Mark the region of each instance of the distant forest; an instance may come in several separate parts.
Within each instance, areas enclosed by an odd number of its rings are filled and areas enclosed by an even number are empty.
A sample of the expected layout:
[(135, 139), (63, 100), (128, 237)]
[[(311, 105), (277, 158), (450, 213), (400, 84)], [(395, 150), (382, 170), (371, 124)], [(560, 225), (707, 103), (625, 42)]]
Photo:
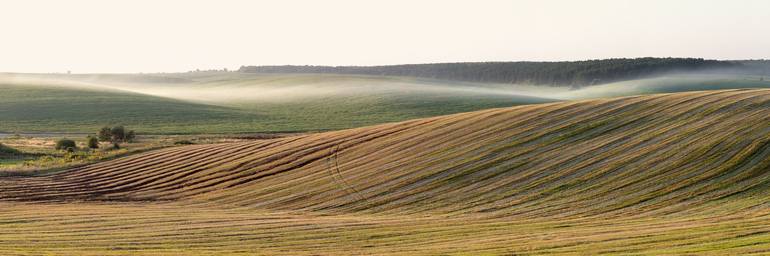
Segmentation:
[(770, 73), (770, 60), (725, 61), (696, 58), (621, 58), (616, 59), (552, 62), (481, 62), (391, 65), (384, 66), (242, 66), (238, 71), (250, 73), (308, 73), (373, 75), (414, 77), (490, 83), (532, 84), (540, 85), (581, 87), (592, 85), (647, 77), (669, 73), (684, 72), (715, 72), (765, 75)]

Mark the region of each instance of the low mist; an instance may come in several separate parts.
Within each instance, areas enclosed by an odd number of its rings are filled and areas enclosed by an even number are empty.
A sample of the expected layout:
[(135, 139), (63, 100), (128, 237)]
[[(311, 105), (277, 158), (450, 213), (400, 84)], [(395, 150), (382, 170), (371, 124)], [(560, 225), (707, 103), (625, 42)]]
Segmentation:
[(246, 75), (233, 72), (223, 72), (210, 74), (120, 75), (76, 75), (54, 74), (0, 74), (0, 83), (27, 86), (61, 87), (82, 90), (106, 90), (118, 92), (136, 93), (193, 102), (226, 106), (266, 103), (288, 103), (304, 100), (320, 100), (338, 97), (344, 98), (362, 96), (383, 96), (401, 97), (405, 95), (432, 95), (490, 97), (528, 97), (545, 101), (600, 98), (655, 93), (742, 88), (770, 88), (770, 83), (764, 77), (760, 76), (726, 74), (722, 72), (706, 73), (702, 72), (669, 74), (657, 77), (590, 86), (578, 89), (563, 87), (505, 84), (492, 84), (421, 79), (370, 76), (294, 74), (290, 75)]
[(550, 95), (555, 95), (569, 91), (565, 88), (541, 87), (528, 85), (482, 84), (434, 80), (336, 75), (252, 75), (244, 77), (240, 75), (225, 73), (206, 77), (187, 78), (149, 79), (143, 75), (100, 76), (88, 75), (57, 75), (11, 74), (0, 76), (0, 81), (9, 84), (32, 86), (65, 87), (82, 90), (109, 90), (143, 94), (194, 102), (219, 105), (235, 105), (255, 103), (288, 103), (293, 101), (339, 97), (353, 97), (363, 95), (405, 95), (412, 94), (451, 95), (458, 96), (465, 95), (506, 97), (527, 97), (548, 99)]

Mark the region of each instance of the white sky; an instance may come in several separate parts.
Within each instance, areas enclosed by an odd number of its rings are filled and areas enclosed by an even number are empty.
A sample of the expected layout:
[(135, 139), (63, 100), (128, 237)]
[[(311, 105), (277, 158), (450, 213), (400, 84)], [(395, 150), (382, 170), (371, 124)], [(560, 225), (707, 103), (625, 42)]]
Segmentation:
[(237, 69), (240, 65), (304, 64), (327, 65), (363, 65), (471, 61), (566, 60), (650, 56), (696, 57), (725, 59), (770, 58), (770, 1), (758, 0), (715, 1), (699, 0), (588, 0), (492, 1), (478, 0), (456, 1), (387, 0), (227, 1), (158, 0), (154, 1), (77, 1), (0, 0), (0, 71), (16, 72), (166, 72), (221, 68)]

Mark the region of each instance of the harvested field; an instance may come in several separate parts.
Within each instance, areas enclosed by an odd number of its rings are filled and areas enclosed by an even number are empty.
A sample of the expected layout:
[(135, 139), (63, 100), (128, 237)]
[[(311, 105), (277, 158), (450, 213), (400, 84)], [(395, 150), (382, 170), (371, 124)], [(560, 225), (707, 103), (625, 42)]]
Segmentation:
[(142, 254), (283, 254), (287, 255), (394, 254), (619, 254), (761, 254), (770, 251), (770, 171), (770, 90), (720, 90), (553, 103), (494, 109), (332, 132), (249, 142), (174, 147), (81, 167), (43, 177), (0, 177), (0, 254), (90, 254), (99, 255)]

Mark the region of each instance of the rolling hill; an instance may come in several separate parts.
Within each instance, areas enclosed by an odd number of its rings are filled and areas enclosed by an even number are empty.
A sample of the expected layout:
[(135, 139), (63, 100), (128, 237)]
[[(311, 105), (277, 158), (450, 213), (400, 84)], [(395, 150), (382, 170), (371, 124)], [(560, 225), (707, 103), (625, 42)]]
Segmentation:
[(226, 130), (229, 126), (222, 124), (230, 121), (256, 119), (258, 115), (226, 107), (207, 105), (148, 95), (104, 88), (63, 86), (57, 85), (34, 85), (0, 84), (0, 132), (70, 132), (91, 133), (106, 125), (115, 124), (126, 124), (145, 132), (185, 132), (220, 129)]
[(0, 74), (0, 132), (92, 132), (104, 125), (126, 125), (142, 133), (170, 134), (324, 131), (342, 129), (491, 108), (578, 99), (587, 99), (657, 93), (745, 88), (770, 88), (770, 82), (758, 76), (707, 74), (673, 74), (657, 77), (611, 83), (578, 89), (542, 86), (489, 83), (478, 83), (406, 77), (326, 74), (254, 74), (234, 72), (193, 72), (166, 74), (109, 74), (87, 75), (25, 74)]
[(577, 90), (552, 94), (551, 97), (562, 99), (584, 99), (638, 95), (643, 94), (667, 93), (693, 91), (714, 90), (752, 88), (770, 88), (770, 82), (761, 76), (756, 76), (713, 74), (670, 74), (668, 75), (651, 78), (624, 81), (593, 86)]
[(132, 254), (281, 254), (285, 255), (394, 254), (452, 255), (549, 254), (728, 254), (761, 254), (770, 250), (770, 172), (770, 90), (716, 90), (549, 103), (486, 110), (338, 131), (251, 142), (175, 147), (77, 168), (46, 176), (0, 178), (0, 252), (113, 255)]
[(130, 75), (66, 75), (44, 74), (0, 74), (0, 132), (92, 132), (105, 125), (125, 125), (142, 133), (172, 133), (176, 134), (315, 131), (350, 128), (383, 123), (497, 107), (547, 102), (554, 100), (485, 87), (474, 84), (418, 79), (341, 75), (256, 75), (231, 72), (205, 73), (200, 74)]

